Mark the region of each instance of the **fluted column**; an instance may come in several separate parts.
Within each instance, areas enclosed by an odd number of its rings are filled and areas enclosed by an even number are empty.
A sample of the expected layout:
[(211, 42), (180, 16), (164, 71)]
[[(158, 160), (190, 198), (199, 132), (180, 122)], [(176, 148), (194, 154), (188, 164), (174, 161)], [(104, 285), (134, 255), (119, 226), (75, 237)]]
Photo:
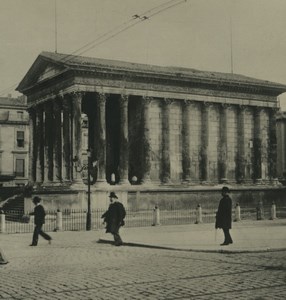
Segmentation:
[(102, 93), (98, 93), (97, 96), (97, 111), (98, 133), (98, 141), (97, 145), (98, 145), (97, 149), (98, 161), (98, 175), (96, 185), (98, 185), (107, 184), (106, 177), (106, 119), (105, 121), (106, 113), (106, 94)]
[(164, 99), (162, 102), (162, 181), (165, 185), (166, 184), (170, 183), (171, 179), (171, 171), (170, 150), (170, 108), (172, 101), (171, 99)]
[(276, 118), (277, 109), (273, 108), (269, 110), (269, 153), (268, 158), (269, 170), (269, 174), (270, 178), (272, 181), (277, 180), (277, 145)]
[(227, 147), (227, 116), (228, 106), (224, 104), (221, 105), (220, 114), (220, 137), (219, 144), (220, 142), (219, 153), (219, 171), (220, 181), (221, 183), (225, 183), (228, 181), (227, 176), (227, 164), (228, 166), (227, 155), (228, 150)]
[(62, 106), (61, 99), (62, 98), (58, 97), (54, 100), (53, 104), (54, 122), (54, 148), (53, 146), (54, 154), (54, 176), (53, 181), (55, 182), (62, 181), (62, 135), (61, 120), (61, 116)]
[(237, 143), (238, 147), (237, 160), (237, 167), (236, 165), (237, 173), (237, 182), (242, 184), (245, 180), (245, 166), (246, 168), (245, 159), (245, 114), (246, 106), (239, 106), (238, 111), (238, 116)]
[(182, 161), (183, 179), (186, 183), (190, 181), (191, 173), (191, 168), (190, 147), (190, 120), (191, 116), (190, 115), (192, 102), (187, 100), (186, 99), (183, 103), (182, 110)]
[(44, 159), (44, 138), (45, 134), (44, 127), (44, 121), (43, 108), (39, 105), (36, 110), (36, 133), (35, 131), (36, 137), (36, 149), (37, 153), (36, 168), (36, 182), (39, 184), (43, 182), (44, 180), (44, 166), (45, 168)]
[(44, 127), (44, 180), (45, 184), (50, 183), (53, 181), (53, 130), (54, 128), (53, 123), (52, 101), (47, 101), (49, 102), (45, 103), (45, 109), (44, 107), (45, 112)]
[(29, 146), (30, 151), (29, 154), (29, 181), (32, 185), (36, 180), (36, 169), (37, 155), (37, 144), (36, 125), (36, 113), (34, 109), (33, 108), (28, 111), (29, 113), (29, 135), (30, 133)]
[(262, 171), (261, 167), (262, 157), (262, 150), (261, 148), (262, 144), (262, 140), (261, 119), (261, 113), (262, 109), (258, 107), (254, 109), (254, 128), (253, 149), (253, 167), (254, 179), (256, 183), (260, 183), (262, 179)]
[(63, 99), (63, 169), (62, 176), (64, 181), (70, 181), (72, 177), (72, 167), (71, 158), (72, 160), (71, 153), (71, 122), (71, 103), (70, 99), (66, 94)]
[[(80, 166), (82, 165), (82, 130), (81, 125), (82, 103), (83, 94), (81, 92), (77, 92), (72, 94), (72, 135), (73, 157), (76, 157), (77, 161), (76, 163)], [(73, 180), (77, 183), (82, 183), (81, 174), (75, 171), (73, 173)]]
[(209, 129), (209, 118), (210, 104), (205, 102), (204, 102), (202, 106), (202, 133), (201, 140), (202, 138), (201, 153), (201, 177), (203, 182), (208, 182), (209, 180)]
[(149, 114), (150, 110), (150, 104), (152, 100), (152, 98), (148, 97), (143, 97), (143, 102), (142, 100), (143, 106), (143, 135), (142, 139), (143, 143), (143, 157), (142, 159), (144, 160), (143, 167), (142, 183), (145, 184), (150, 184), (151, 182), (150, 174), (151, 164), (151, 155), (150, 134), (150, 118)]
[(129, 184), (128, 177), (129, 158), (128, 125), (128, 96), (126, 95), (121, 95), (120, 100), (120, 151), (119, 166), (119, 170), (120, 184)]

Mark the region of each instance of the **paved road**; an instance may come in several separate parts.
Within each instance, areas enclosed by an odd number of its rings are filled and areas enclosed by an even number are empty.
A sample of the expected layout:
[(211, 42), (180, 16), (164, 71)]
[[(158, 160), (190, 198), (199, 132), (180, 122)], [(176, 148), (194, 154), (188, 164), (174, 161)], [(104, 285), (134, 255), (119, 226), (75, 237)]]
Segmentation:
[(1, 235), (1, 248), (10, 262), (5, 265), (0, 265), (1, 283), (0, 290), (0, 299), (27, 299), (31, 300), (42, 299), (106, 299), (110, 300), (115, 299), (218, 299), (286, 299), (286, 251), (254, 253), (205, 253), (122, 246), (117, 248), (110, 244), (97, 244), (100, 232), (65, 232), (53, 233), (54, 240), (51, 246), (41, 239), (38, 247), (28, 247), (32, 234)]

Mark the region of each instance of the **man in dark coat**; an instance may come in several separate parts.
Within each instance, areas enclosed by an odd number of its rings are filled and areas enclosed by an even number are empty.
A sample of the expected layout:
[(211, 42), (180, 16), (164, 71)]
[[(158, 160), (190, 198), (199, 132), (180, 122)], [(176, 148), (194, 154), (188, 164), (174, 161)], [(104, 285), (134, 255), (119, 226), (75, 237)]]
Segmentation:
[(38, 236), (40, 235), (45, 239), (49, 241), (49, 244), (51, 244), (51, 242), (52, 238), (42, 230), (42, 227), (45, 222), (45, 212), (44, 207), (40, 204), (41, 198), (36, 196), (33, 198), (33, 202), (35, 206), (34, 211), (33, 213), (30, 213), (30, 215), (34, 215), (34, 222), (35, 226), (33, 235), (32, 244), (29, 246), (37, 246), (38, 242)]
[(229, 192), (230, 192), (228, 187), (223, 187), (221, 192), (223, 197), (220, 201), (216, 217), (215, 229), (219, 228), (223, 229), (224, 234), (225, 238), (224, 243), (221, 244), (222, 246), (232, 244), (233, 242), (232, 238), (231, 238), (229, 230), (231, 229), (232, 217), (232, 201), (230, 197), (229, 196)]
[(119, 234), (119, 231), (120, 227), (124, 225), (124, 219), (126, 215), (126, 212), (124, 207), (123, 204), (117, 201), (118, 197), (117, 196), (114, 192), (111, 192), (109, 196), (110, 200), (110, 204), (108, 210), (103, 214), (101, 218), (104, 218), (104, 222), (106, 223), (106, 233), (110, 233), (113, 235), (115, 244), (117, 246), (121, 246), (123, 243), (121, 238)]

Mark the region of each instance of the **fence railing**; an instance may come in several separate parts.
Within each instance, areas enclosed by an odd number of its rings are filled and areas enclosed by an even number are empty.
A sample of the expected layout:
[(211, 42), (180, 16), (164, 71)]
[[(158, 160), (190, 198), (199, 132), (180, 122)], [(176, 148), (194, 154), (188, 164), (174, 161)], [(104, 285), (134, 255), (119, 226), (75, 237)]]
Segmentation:
[[(158, 210), (159, 208), (144, 210), (126, 210), (125, 227), (140, 227), (156, 225), (169, 225), (202, 223), (214, 223), (217, 209), (217, 207), (201, 207), (199, 206), (195, 208), (181, 209)], [(67, 231), (82, 231), (86, 229), (86, 222), (87, 210), (74, 210), (70, 209), (61, 211), (46, 211), (44, 230), (48, 232), (60, 230)], [(34, 216), (29, 216), (29, 212), (25, 212), (18, 210), (8, 211), (0, 213), (0, 233), (29, 233), (34, 231)], [(239, 220), (273, 219), (273, 205), (265, 206), (260, 211), (258, 207), (237, 207), (233, 209), (233, 220), (235, 221), (238, 217), (238, 208), (239, 208)], [(103, 229), (105, 226), (101, 217), (105, 210), (91, 210), (91, 217), (92, 229)], [(274, 218), (286, 218), (286, 207), (275, 207), (275, 214)]]

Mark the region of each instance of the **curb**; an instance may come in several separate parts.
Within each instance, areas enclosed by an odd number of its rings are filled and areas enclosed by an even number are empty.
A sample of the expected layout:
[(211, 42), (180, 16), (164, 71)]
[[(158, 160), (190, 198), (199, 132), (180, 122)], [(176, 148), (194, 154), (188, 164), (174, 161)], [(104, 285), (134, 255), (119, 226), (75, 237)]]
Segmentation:
[[(172, 247), (153, 245), (141, 243), (124, 242), (122, 246), (137, 247), (153, 249), (164, 250), (179, 251), (190, 252), (211, 253), (234, 254), (241, 253), (256, 253), (273, 252), (277, 252), (286, 251), (286, 248), (270, 248), (255, 250), (227, 250), (219, 249), (215, 250), (207, 249), (188, 249)], [(103, 239), (99, 239), (96, 243), (109, 244), (113, 244), (113, 241)]]

